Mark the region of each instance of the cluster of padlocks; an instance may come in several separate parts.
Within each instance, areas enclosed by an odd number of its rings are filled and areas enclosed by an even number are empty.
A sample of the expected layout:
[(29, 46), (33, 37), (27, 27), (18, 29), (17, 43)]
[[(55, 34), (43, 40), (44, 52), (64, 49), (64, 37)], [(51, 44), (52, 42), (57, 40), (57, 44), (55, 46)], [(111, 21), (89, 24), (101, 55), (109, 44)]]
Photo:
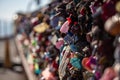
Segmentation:
[(15, 22), (18, 28), (17, 28), (19, 33), (19, 39), (21, 42), (23, 46), (24, 52), (29, 64), (31, 71), (33, 71), (39, 78), (39, 80), (120, 80), (120, 1), (118, 0), (56, 0), (54, 1), (53, 1), (48, 5), (44, 7), (37, 11), (30, 14), (20, 14), (19, 12), (19, 17)]

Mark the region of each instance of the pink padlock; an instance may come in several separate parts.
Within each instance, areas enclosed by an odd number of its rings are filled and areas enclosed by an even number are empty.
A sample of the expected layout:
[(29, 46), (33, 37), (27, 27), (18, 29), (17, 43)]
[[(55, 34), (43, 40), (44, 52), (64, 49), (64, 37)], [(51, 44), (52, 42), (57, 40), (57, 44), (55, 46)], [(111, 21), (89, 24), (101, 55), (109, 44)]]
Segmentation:
[(56, 41), (56, 45), (55, 45), (57, 49), (59, 49), (63, 46), (64, 42), (63, 38), (59, 38), (58, 41), (57, 43)]
[(110, 68), (105, 69), (104, 73), (100, 80), (114, 80), (115, 76), (116, 78), (116, 73), (112, 67), (108, 67)]
[(64, 23), (60, 29), (60, 32), (63, 33), (67, 33), (69, 29), (69, 21), (68, 21), (64, 22)]

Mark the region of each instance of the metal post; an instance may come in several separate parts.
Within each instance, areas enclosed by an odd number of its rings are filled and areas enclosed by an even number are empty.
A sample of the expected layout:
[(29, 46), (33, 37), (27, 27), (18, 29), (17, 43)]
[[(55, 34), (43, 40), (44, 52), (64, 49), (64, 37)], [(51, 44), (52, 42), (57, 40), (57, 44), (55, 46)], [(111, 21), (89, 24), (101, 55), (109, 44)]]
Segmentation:
[(7, 68), (11, 68), (11, 64), (12, 66), (10, 59), (10, 51), (9, 46), (10, 46), (9, 42), (9, 38), (7, 32), (8, 34), (8, 26), (6, 22), (4, 24), (4, 29), (3, 27), (4, 31), (4, 37), (6, 37), (5, 42), (5, 58), (4, 67)]
[(7, 39), (8, 40), (4, 40), (6, 41), (5, 44), (5, 58), (4, 67), (7, 68), (11, 68), (12, 65), (10, 59), (10, 55), (9, 44), (9, 40)]

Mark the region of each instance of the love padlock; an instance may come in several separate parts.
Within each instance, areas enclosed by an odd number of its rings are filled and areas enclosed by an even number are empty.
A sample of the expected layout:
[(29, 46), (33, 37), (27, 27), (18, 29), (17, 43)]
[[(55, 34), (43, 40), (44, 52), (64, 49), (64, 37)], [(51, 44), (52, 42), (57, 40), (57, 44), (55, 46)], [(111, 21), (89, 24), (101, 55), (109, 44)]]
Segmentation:
[(95, 58), (93, 57), (89, 57), (91, 58), (85, 57), (87, 58), (83, 58), (82, 63), (83, 67), (90, 72), (92, 72), (92, 71), (96, 66), (97, 63)]
[(113, 68), (110, 67), (105, 70), (103, 76), (99, 79), (102, 80), (114, 80), (114, 79), (116, 76), (116, 74)]
[(111, 17), (105, 22), (105, 26), (104, 26), (106, 31), (112, 35), (115, 36), (119, 34), (120, 34), (120, 21), (119, 17), (120, 19), (120, 14), (117, 14)]

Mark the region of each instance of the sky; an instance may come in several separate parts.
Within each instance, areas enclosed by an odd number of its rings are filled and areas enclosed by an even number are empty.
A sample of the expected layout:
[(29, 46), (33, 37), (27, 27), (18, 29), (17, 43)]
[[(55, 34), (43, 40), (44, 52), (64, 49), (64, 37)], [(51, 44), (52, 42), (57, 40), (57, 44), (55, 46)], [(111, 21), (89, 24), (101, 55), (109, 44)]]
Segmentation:
[[(0, 0), (0, 20), (9, 20), (7, 21), (12, 20), (13, 15), (15, 15), (15, 13), (19, 11), (26, 12), (28, 8), (28, 5), (31, 4), (30, 8), (29, 6), (30, 11), (34, 11), (37, 7), (38, 9), (38, 7), (34, 1), (36, 0)], [(43, 6), (49, 1), (51, 0), (41, 0), (41, 4), (42, 2), (41, 6)]]
[[(20, 11), (24, 12), (29, 11), (33, 11), (40, 7), (41, 6), (43, 6), (49, 2), (51, 1), (49, 0), (39, 0), (41, 1), (41, 5), (37, 6), (39, 5), (36, 5), (35, 0), (0, 0), (0, 38), (6, 37), (14, 34), (14, 27), (12, 23), (13, 21), (13, 17), (16, 13)], [(30, 5), (29, 7), (27, 6)]]

